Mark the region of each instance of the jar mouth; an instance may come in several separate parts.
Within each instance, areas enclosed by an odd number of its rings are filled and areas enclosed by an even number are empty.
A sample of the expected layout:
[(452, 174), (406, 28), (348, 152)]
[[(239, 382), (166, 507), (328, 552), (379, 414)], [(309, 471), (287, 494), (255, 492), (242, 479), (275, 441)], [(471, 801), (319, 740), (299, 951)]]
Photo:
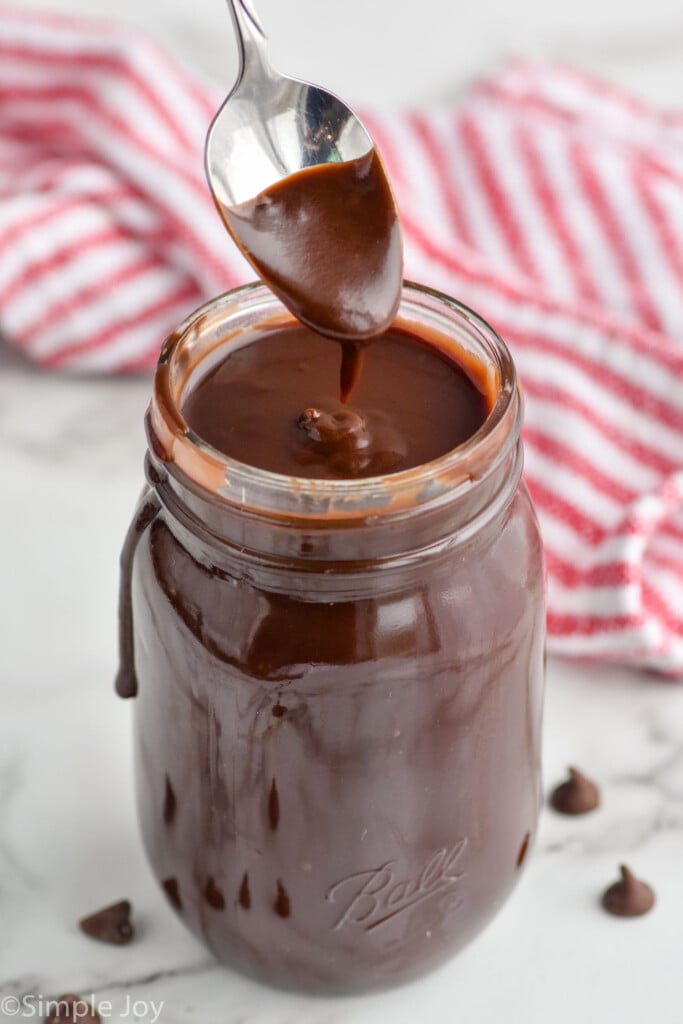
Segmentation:
[(405, 280), (396, 323), (438, 347), (462, 365), (494, 399), (482, 426), (459, 446), (429, 462), (398, 472), (355, 479), (332, 480), (290, 476), (258, 468), (228, 457), (190, 429), (181, 412), (183, 398), (196, 371), (206, 372), (220, 357), (224, 346), (244, 344), (255, 331), (298, 323), (262, 282), (247, 284), (215, 298), (192, 312), (164, 342), (157, 365), (147, 423), (151, 451), (169, 472), (217, 498), (261, 514), (284, 514), (302, 518), (362, 516), (437, 502), (468, 487), (495, 469), (518, 439), (521, 409), (514, 363), (506, 344), (486, 321), (462, 303), (434, 289)]

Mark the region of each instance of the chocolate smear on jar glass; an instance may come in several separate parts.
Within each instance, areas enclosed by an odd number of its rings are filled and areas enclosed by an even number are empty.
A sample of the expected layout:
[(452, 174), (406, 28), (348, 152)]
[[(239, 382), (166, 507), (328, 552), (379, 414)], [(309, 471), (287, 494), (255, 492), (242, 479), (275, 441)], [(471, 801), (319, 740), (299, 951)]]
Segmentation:
[(175, 877), (169, 877), (162, 881), (162, 886), (171, 905), (178, 911), (182, 911), (182, 901), (179, 884)]
[(168, 825), (172, 824), (175, 818), (177, 803), (174, 790), (169, 778), (166, 775), (165, 782), (163, 813), (164, 822)]
[(204, 896), (207, 904), (216, 910), (225, 910), (225, 899), (222, 891), (212, 876), (208, 878), (204, 891)]
[(243, 876), (239, 891), (238, 902), (243, 909), (248, 910), (251, 908), (251, 898), (248, 873), (246, 871)]
[(577, 816), (588, 813), (599, 807), (601, 801), (600, 792), (596, 784), (575, 767), (569, 767), (569, 778), (554, 789), (550, 798), (551, 805), (557, 812), (567, 815)]

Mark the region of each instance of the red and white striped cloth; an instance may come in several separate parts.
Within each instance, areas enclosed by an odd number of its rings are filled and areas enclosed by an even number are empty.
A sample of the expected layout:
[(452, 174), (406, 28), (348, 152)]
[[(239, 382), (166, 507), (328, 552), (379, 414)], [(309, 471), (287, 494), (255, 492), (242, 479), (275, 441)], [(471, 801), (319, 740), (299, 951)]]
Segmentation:
[[(517, 62), (476, 83), (457, 105), (438, 110), (366, 116), (392, 175), (403, 217), (407, 275), (453, 294), (483, 313), (510, 343), (526, 394), (526, 477), (539, 513), (547, 552), (549, 648), (565, 655), (628, 663), (683, 678), (683, 115), (663, 114), (606, 85), (562, 67)], [(119, 26), (42, 16), (0, 6), (0, 327), (8, 340), (45, 367), (84, 371), (131, 371), (152, 365), (166, 332), (205, 298), (253, 276), (229, 240), (213, 208), (203, 176), (202, 141), (220, 96), (169, 61), (155, 46)]]

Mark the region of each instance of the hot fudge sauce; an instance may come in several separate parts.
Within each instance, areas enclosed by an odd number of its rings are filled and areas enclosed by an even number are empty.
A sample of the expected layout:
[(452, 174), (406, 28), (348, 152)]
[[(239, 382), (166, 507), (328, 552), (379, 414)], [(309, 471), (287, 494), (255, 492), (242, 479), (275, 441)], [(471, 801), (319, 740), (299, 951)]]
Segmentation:
[[(542, 552), (536, 521), (521, 478), (520, 405), (512, 362), (500, 339), (473, 313), (434, 293), (410, 285), (404, 292), (400, 316), (417, 338), (440, 335), (444, 343), (430, 346), (395, 331), (373, 343), (348, 407), (337, 399), (334, 344), (294, 327), (268, 335), (283, 308), (262, 288), (247, 288), (209, 304), (190, 318), (166, 344), (157, 371), (148, 423), (147, 487), (123, 552), (120, 694), (134, 696), (136, 771), (141, 825), (150, 862), (170, 904), (219, 959), (269, 982), (311, 990), (348, 992), (403, 982), (436, 966), (475, 936), (508, 897), (533, 842), (540, 799), (539, 769), (544, 637)], [(366, 478), (361, 453), (393, 464), (384, 476)], [(261, 356), (289, 345), (291, 365), (278, 378), (277, 360)], [(275, 467), (279, 476), (221, 456), (223, 450)], [(239, 420), (239, 437), (223, 434), (221, 407)], [(236, 369), (236, 410), (221, 379)], [(459, 368), (477, 364), (489, 371), (480, 378)], [(409, 368), (424, 359), (426, 378)], [(470, 432), (458, 449), (436, 456)], [(295, 385), (298, 345), (301, 382)]]
[(392, 324), (400, 299), (402, 272), (402, 246), (398, 214), (390, 185), (377, 151), (373, 150), (353, 161), (320, 164), (289, 175), (249, 201), (238, 206), (218, 206), (230, 232), (261, 278), (299, 320), (322, 334), (350, 344), (377, 336)]
[(190, 389), (181, 406), (184, 418), (195, 433), (222, 453), (254, 467), (296, 477), (324, 479), (349, 479), (397, 472), (432, 461), (461, 445), (482, 426), (492, 401), (456, 362), (415, 334), (394, 327), (375, 340), (365, 354), (363, 370), (353, 392), (351, 404), (344, 405), (337, 396), (339, 367), (337, 346), (301, 325), (256, 334), (251, 342), (233, 350)]

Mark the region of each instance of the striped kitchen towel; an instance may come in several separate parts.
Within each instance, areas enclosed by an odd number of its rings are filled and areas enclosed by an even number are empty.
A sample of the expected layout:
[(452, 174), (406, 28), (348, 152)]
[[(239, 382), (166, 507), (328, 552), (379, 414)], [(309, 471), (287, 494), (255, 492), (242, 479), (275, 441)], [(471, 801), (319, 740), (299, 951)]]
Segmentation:
[[(563, 67), (516, 61), (478, 82), (454, 105), (439, 109), (364, 116), (392, 174), (403, 218), (407, 276), (451, 293), (482, 313), (501, 333), (513, 350), (526, 395), (526, 478), (539, 512), (547, 556), (549, 649), (558, 654), (636, 665), (683, 679), (683, 115), (662, 113), (607, 85)], [(221, 97), (170, 61), (157, 47), (120, 26), (35, 14), (0, 6), (0, 329), (11, 342), (44, 367), (74, 371), (127, 372), (152, 366), (164, 335), (200, 301), (254, 276), (225, 234), (203, 180), (204, 133)]]

